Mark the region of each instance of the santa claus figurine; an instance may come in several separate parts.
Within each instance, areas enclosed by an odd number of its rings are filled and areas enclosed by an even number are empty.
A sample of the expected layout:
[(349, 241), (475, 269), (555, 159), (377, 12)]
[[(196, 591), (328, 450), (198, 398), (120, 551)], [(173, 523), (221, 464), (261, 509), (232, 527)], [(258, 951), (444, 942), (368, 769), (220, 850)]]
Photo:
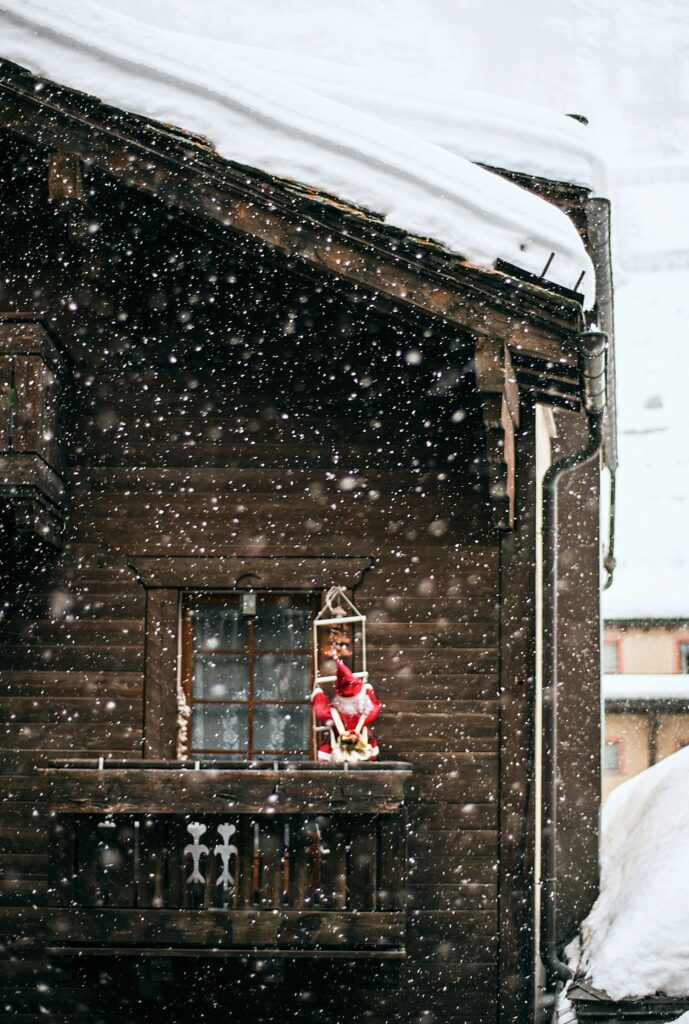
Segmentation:
[(375, 738), (368, 730), (368, 726), (377, 718), (382, 706), (371, 685), (357, 677), (341, 658), (349, 653), (350, 643), (345, 636), (334, 641), (331, 650), (324, 652), (328, 656), (334, 658), (336, 670), (335, 694), (331, 703), (319, 685), (313, 690), (312, 699), (315, 716), (318, 724), (329, 728), (329, 732), (318, 748), (318, 761), (339, 763), (377, 760), (379, 749)]

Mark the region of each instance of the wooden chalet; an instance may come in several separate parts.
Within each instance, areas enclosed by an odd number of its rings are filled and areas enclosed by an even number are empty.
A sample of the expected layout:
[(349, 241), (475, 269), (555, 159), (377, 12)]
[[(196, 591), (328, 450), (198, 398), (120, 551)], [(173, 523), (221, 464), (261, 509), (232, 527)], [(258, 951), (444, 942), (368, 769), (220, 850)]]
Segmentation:
[[(326, 194), (219, 158), (205, 140), (124, 112), (4, 62), (0, 67), (0, 453), (2, 602), (0, 681), (3, 786), (0, 899), (2, 1022), (120, 1022), (152, 1019), (217, 1021), (522, 1022), (547, 1013), (558, 973), (541, 965), (539, 847), (546, 833), (559, 856), (554, 948), (567, 939), (596, 896), (600, 775), (599, 622), (599, 444), (560, 484), (556, 631), (544, 638), (540, 486), (549, 463), (591, 446), (580, 336), (595, 322), (606, 331), (610, 314), (606, 205), (576, 186), (507, 174), (569, 213), (599, 270), (597, 308), (585, 314), (581, 295), (501, 263), (488, 271)], [(350, 769), (316, 763), (309, 705), (312, 666), (311, 621), (331, 585), (344, 586), (368, 621), (368, 668), (385, 709), (375, 726), (383, 759)], [(539, 666), (542, 638), (556, 651), (559, 728), (545, 747), (539, 742), (553, 689)], [(559, 808), (556, 836), (539, 802), (556, 759)], [(603, 434), (604, 457), (615, 466), (611, 413)]]

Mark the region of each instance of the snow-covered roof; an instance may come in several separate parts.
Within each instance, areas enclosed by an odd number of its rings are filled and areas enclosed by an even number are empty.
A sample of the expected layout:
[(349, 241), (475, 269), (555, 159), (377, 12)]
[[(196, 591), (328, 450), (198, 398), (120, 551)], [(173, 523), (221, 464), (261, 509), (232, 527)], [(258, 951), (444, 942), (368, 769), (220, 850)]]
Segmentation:
[(689, 747), (686, 747), (618, 786), (607, 799), (602, 818), (601, 873), (600, 895), (582, 927), (580, 949), (576, 943), (567, 949), (572, 961), (594, 986), (615, 1000), (661, 993), (672, 996), (689, 996), (689, 943), (686, 936), (689, 917), (689, 800)]
[(443, 104), (435, 93), (416, 89), (412, 96), (368, 90), (363, 80), (358, 90), (328, 67), (311, 64), (296, 72), (297, 63), (248, 47), (165, 30), (85, 0), (2, 0), (0, 7), (0, 46), (3, 57), (57, 82), (95, 96), (110, 105), (208, 137), (222, 157), (312, 186), (383, 216), (388, 223), (407, 232), (432, 239), (480, 266), (492, 266), (498, 258), (539, 276), (554, 252), (547, 278), (571, 290), (585, 271), (581, 289), (590, 303), (593, 299), (594, 271), (579, 234), (567, 216), (550, 203), (475, 164), (473, 160), (588, 185), (596, 174), (582, 124), (532, 106), (471, 94), (464, 103)]
[(662, 700), (676, 700), (684, 702), (689, 701), (689, 675), (677, 674), (610, 674), (603, 677), (603, 696), (606, 701), (620, 700), (631, 701)]

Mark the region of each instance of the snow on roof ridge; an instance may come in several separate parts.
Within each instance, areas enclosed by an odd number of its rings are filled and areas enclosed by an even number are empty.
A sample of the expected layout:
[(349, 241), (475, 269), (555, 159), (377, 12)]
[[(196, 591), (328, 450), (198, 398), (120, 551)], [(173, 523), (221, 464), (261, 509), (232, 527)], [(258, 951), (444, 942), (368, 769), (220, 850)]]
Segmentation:
[(576, 229), (567, 216), (545, 200), (410, 132), (236, 59), (231, 47), (208, 47), (207, 41), (152, 27), (84, 0), (62, 0), (57, 10), (52, 0), (1, 0), (2, 56), (60, 83), (94, 95), (108, 104), (209, 137), (223, 157), (311, 185), (381, 214), (391, 224), (416, 235), (432, 238), (478, 265), (490, 266), (499, 258), (539, 276), (551, 252), (556, 252), (549, 275), (554, 282), (571, 289), (585, 270), (583, 289), (589, 305), (593, 300), (594, 270)]
[(689, 700), (689, 675), (681, 674), (642, 674), (621, 673), (603, 675), (603, 695), (605, 700), (621, 699), (626, 700), (662, 700), (666, 699)]
[(425, 139), (471, 161), (601, 191), (606, 187), (606, 168), (594, 145), (594, 136), (590, 128), (569, 115), (522, 100), (454, 85), (448, 97), (439, 84), (410, 74), (403, 80), (392, 78), (387, 68), (382, 71), (323, 61), (312, 57), (235, 43), (233, 48), (247, 63), (288, 75), (307, 88), (404, 127)]

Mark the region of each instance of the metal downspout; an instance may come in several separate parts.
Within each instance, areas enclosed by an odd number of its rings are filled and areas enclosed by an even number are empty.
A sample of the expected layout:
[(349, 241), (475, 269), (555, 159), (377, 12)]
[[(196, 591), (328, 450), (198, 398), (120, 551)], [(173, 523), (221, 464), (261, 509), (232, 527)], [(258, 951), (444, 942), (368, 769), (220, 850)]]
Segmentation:
[(561, 475), (593, 459), (601, 448), (606, 404), (606, 364), (607, 336), (599, 332), (585, 332), (579, 336), (579, 359), (584, 409), (588, 419), (589, 439), (583, 448), (553, 463), (543, 477), (543, 552), (542, 569), (543, 604), (542, 691), (543, 713), (542, 749), (543, 753), (542, 842), (541, 957), (550, 977), (565, 980), (571, 978), (572, 972), (559, 956), (557, 946), (557, 907), (558, 885), (557, 831), (558, 785), (557, 754), (557, 558), (558, 525), (557, 518), (557, 487)]
[(587, 234), (590, 252), (595, 269), (597, 322), (602, 332), (608, 336), (607, 366), (607, 397), (606, 426), (603, 438), (603, 458), (610, 475), (610, 503), (608, 521), (608, 541), (603, 562), (606, 578), (603, 589), (607, 589), (612, 585), (615, 566), (615, 533), (616, 475), (618, 460), (616, 433), (615, 384), (614, 306), (613, 275), (611, 260), (611, 217), (610, 200), (600, 197), (590, 197), (585, 204)]

